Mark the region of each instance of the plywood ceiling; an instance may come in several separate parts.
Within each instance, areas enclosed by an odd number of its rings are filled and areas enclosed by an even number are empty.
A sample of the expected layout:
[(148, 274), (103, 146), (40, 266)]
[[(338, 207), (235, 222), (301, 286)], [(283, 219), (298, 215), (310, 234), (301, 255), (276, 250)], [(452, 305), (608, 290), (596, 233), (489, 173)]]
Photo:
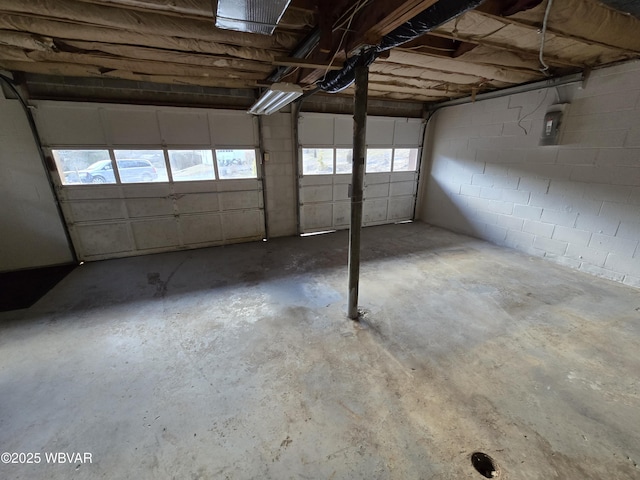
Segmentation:
[[(214, 28), (212, 0), (0, 0), (0, 70), (78, 77), (116, 78), (161, 83), (236, 88), (259, 88), (276, 79), (272, 73), (280, 66), (278, 78), (310, 88), (332, 68), (338, 68), (343, 60), (363, 45), (374, 44), (401, 21), (434, 4), (436, 0), (374, 0), (319, 2), (311, 0), (292, 0), (273, 36), (242, 33)], [(640, 19), (617, 11), (595, 0), (555, 0), (550, 9), (542, 58), (550, 68), (544, 73), (539, 59), (542, 25), (548, 0), (487, 0), (481, 6), (390, 52), (386, 58), (378, 58), (370, 67), (370, 97), (427, 102), (445, 100), (570, 73), (640, 57)], [(317, 46), (307, 53), (305, 63), (292, 58), (302, 41), (316, 29), (321, 33)]]

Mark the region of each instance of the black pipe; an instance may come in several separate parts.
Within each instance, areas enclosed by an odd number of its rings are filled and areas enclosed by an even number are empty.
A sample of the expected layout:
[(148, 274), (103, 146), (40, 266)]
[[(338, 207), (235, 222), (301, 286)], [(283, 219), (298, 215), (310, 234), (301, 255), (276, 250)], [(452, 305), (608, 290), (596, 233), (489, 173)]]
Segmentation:
[(356, 65), (363, 64), (369, 66), (383, 52), (413, 40), (447, 22), (480, 5), (484, 0), (441, 0), (413, 18), (383, 37), (379, 45), (365, 50), (358, 55), (348, 59), (341, 70), (328, 72), (324, 79), (316, 85), (327, 93), (337, 93), (351, 86), (355, 80), (355, 71)]

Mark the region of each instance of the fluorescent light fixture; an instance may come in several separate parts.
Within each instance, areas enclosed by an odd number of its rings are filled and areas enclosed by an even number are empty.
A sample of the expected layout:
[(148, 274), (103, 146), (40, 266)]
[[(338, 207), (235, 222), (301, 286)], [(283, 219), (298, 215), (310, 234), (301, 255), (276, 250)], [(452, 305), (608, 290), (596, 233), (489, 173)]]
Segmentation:
[(298, 85), (287, 83), (275, 83), (264, 93), (248, 111), (248, 113), (259, 115), (269, 115), (277, 111), (292, 102), (303, 94), (302, 88)]

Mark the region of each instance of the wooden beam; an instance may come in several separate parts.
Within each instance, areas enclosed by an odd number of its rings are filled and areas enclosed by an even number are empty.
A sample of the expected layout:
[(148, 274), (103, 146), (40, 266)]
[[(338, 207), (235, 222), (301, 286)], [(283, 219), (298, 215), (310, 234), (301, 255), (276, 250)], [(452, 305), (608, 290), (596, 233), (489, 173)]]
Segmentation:
[(26, 33), (40, 37), (44, 36), (68, 41), (86, 41), (99, 42), (116, 46), (136, 45), (142, 47), (157, 48), (174, 52), (195, 53), (218, 55), (226, 55), (233, 58), (261, 61), (272, 63), (275, 54), (284, 54), (284, 50), (269, 50), (258, 48), (237, 46), (216, 42), (156, 34), (146, 34), (138, 32), (134, 29), (126, 31), (113, 28), (80, 25), (63, 21), (46, 20), (25, 15), (0, 15), (0, 29), (17, 32)]
[(346, 49), (349, 52), (363, 45), (374, 45), (379, 43), (382, 37), (407, 21), (436, 3), (439, 0), (371, 0), (369, 4), (356, 19), (352, 27), (353, 32), (349, 37), (347, 42)]
[(466, 52), (478, 47), (478, 43), (465, 42), (455, 38), (447, 38), (425, 34), (414, 40), (403, 44), (400, 48), (411, 50), (416, 50), (436, 56), (440, 56), (450, 58), (455, 58)]
[(264, 78), (265, 72), (238, 71), (227, 68), (217, 68), (209, 66), (198, 66), (172, 63), (165, 61), (156, 61), (124, 58), (111, 55), (99, 54), (98, 52), (88, 53), (55, 52), (47, 51), (25, 51), (19, 48), (5, 46), (0, 51), (0, 60), (53, 63), (88, 65), (107, 70), (120, 70), (153, 75), (182, 76), (225, 79), (233, 80), (240, 79), (255, 81)]
[(273, 36), (257, 35), (218, 29), (212, 26), (210, 20), (199, 20), (170, 17), (157, 13), (133, 14), (128, 10), (98, 5), (84, 4), (84, 8), (80, 9), (76, 1), (68, 0), (40, 0), (36, 2), (27, 2), (20, 0), (1, 0), (0, 5), (0, 14), (18, 14), (27, 15), (31, 18), (41, 18), (88, 26), (112, 28), (124, 32), (133, 32), (156, 35), (160, 32), (166, 36), (196, 39), (250, 47), (291, 50), (298, 42), (300, 35), (276, 32)]
[[(547, 32), (552, 33), (555, 37), (571, 40), (589, 45), (592, 45), (610, 49), (629, 55), (637, 56), (640, 52), (596, 40), (565, 32), (552, 26), (547, 26)], [(541, 27), (540, 23), (528, 20), (505, 17), (498, 15), (490, 9), (491, 1), (487, 7), (482, 4), (472, 12), (484, 17), (499, 21), (506, 25), (512, 25), (532, 30), (539, 31)], [(547, 57), (545, 53), (545, 62)]]
[(311, 60), (294, 58), (290, 57), (276, 57), (272, 63), (274, 65), (291, 66), (296, 67), (316, 69), (333, 70), (341, 70), (343, 63), (342, 61), (335, 61), (331, 64), (328, 62), (318, 62)]
[[(539, 54), (537, 51), (529, 50), (513, 47), (509, 45), (489, 40), (485, 38), (478, 38), (471, 35), (464, 34), (458, 31), (455, 35), (445, 31), (436, 30), (429, 33), (428, 35), (439, 37), (451, 40), (461, 40), (467, 43), (480, 45), (498, 50), (507, 51), (523, 57), (528, 57), (533, 59), (537, 59)], [(551, 65), (561, 67), (571, 67), (582, 68), (585, 66), (571, 60), (545, 54), (545, 61)]]
[(168, 84), (178, 84), (195, 85), (224, 88), (255, 88), (256, 82), (251, 80), (230, 79), (154, 74), (117, 70), (105, 70), (94, 65), (83, 65), (53, 62), (28, 62), (4, 60), (0, 60), (0, 68), (10, 71), (24, 72), (62, 76), (110, 78), (117, 78)]
[(311, 11), (316, 11), (318, 2), (318, 0), (292, 0), (288, 8), (294, 8), (302, 10)]

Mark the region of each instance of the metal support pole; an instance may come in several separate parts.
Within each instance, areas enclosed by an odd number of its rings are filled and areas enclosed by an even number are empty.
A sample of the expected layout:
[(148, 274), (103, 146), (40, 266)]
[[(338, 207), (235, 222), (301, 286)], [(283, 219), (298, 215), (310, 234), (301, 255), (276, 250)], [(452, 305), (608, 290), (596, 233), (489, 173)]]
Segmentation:
[(366, 143), (366, 124), (368, 89), (368, 66), (358, 65), (355, 69), (354, 125), (351, 195), (351, 214), (349, 248), (349, 292), (348, 317), (353, 320), (358, 320), (358, 296), (360, 261), (360, 248), (363, 202), (363, 188), (365, 165)]

